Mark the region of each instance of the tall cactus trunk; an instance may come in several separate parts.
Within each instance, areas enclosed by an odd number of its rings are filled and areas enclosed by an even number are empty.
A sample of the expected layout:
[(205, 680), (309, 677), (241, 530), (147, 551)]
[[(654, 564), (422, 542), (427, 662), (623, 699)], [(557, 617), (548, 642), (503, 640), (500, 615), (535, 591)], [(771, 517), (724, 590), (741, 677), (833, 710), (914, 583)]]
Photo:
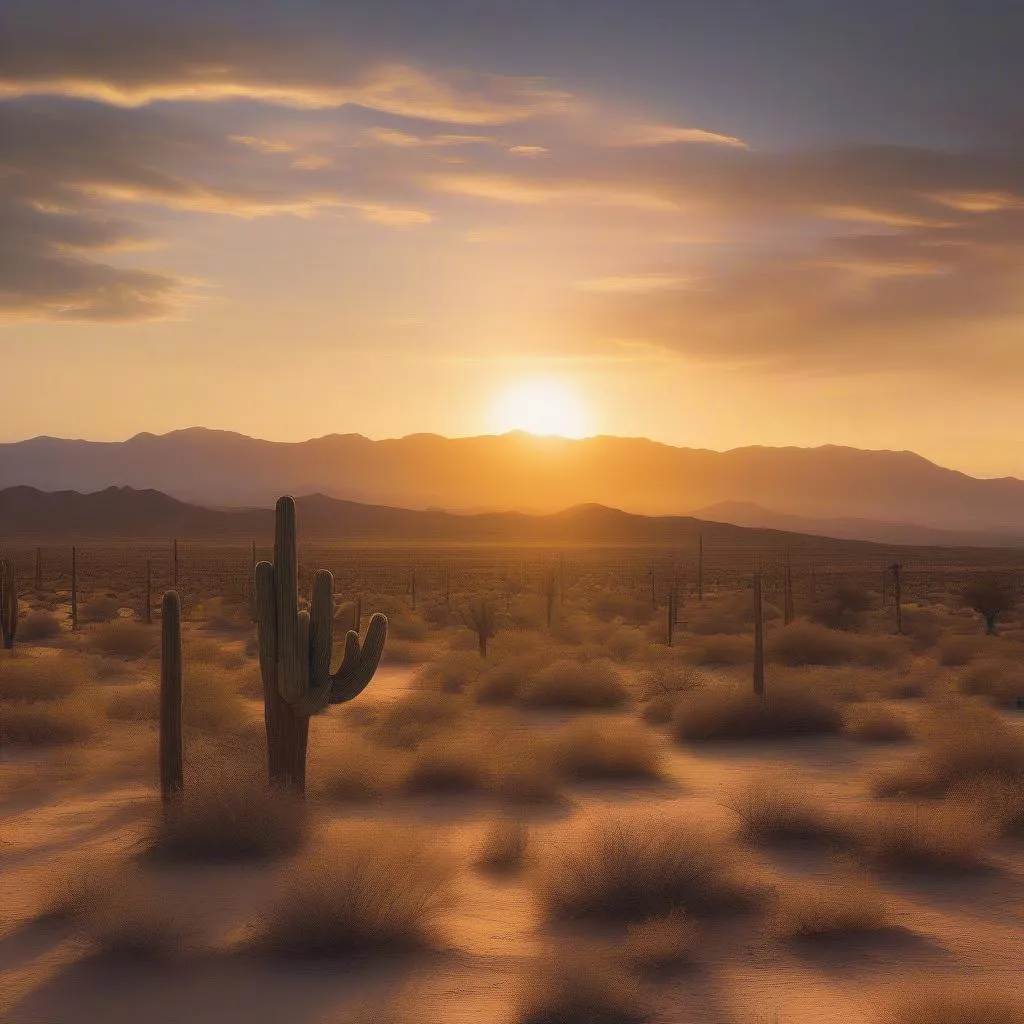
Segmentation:
[(305, 770), (308, 741), (308, 716), (297, 714), (282, 692), (289, 684), (295, 686), (308, 670), (300, 645), (301, 633), (298, 603), (297, 543), (294, 503), (282, 501), (277, 504), (273, 565), (263, 569), (266, 576), (257, 581), (257, 610), (268, 756), (268, 770), (271, 783), (303, 793), (305, 788)]
[(0, 629), (4, 649), (13, 649), (18, 625), (19, 603), (14, 565), (13, 561), (4, 559), (0, 564)]
[(182, 650), (180, 600), (176, 592), (168, 590), (162, 601), (159, 750), (160, 783), (161, 799), (166, 807), (178, 799), (183, 789), (182, 718)]
[(764, 623), (762, 593), (762, 579), (759, 571), (754, 577), (754, 654), (753, 687), (756, 696), (764, 696), (765, 689), (764, 676)]

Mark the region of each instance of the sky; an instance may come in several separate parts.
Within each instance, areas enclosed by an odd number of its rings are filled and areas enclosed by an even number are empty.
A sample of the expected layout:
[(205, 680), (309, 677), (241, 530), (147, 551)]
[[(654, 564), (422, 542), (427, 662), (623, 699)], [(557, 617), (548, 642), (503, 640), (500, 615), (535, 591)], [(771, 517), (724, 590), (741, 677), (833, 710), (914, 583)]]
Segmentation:
[(461, 437), (517, 427), (638, 436), (694, 447), (841, 444), (910, 450), (977, 476), (1024, 475), (1024, 61), (1024, 6), (1013, 0), (704, 0), (379, 0), (375, 4), (319, 0), (88, 0), (0, 0), (0, 364), (6, 384), (0, 441), (45, 434), (106, 440), (203, 424), (285, 441), (348, 431), (381, 438), (426, 431)]

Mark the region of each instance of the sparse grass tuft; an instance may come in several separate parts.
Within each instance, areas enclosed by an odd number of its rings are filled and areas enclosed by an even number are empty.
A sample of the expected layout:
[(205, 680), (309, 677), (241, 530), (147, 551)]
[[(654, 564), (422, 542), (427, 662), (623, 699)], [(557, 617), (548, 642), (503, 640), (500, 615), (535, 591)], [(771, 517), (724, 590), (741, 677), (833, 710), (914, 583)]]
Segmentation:
[(879, 932), (892, 927), (891, 913), (884, 893), (865, 876), (851, 874), (824, 881), (789, 883), (780, 888), (771, 921), (771, 929), (777, 937), (789, 940), (812, 940), (831, 939), (853, 934)]
[(476, 865), (483, 871), (506, 874), (521, 870), (526, 859), (529, 846), (529, 829), (524, 823), (515, 819), (501, 818), (492, 823), (486, 833), (475, 861)]
[(628, 973), (605, 951), (594, 948), (581, 947), (572, 950), (554, 949), (532, 966), (520, 998), (520, 1009), (516, 1019), (517, 1024), (644, 1024), (650, 1019), (647, 997), (637, 979)]
[(397, 792), (405, 785), (408, 769), (408, 756), (402, 751), (372, 743), (356, 733), (330, 737), (330, 743), (310, 743), (308, 768), (309, 786), (312, 790), (330, 799), (352, 801), (377, 799)]
[(34, 611), (25, 616), (18, 625), (18, 639), (23, 642), (36, 643), (51, 640), (61, 635), (62, 631), (60, 620), (53, 614), (43, 611)]
[(1004, 707), (1015, 707), (1019, 698), (1024, 700), (1024, 664), (1009, 659), (989, 658), (975, 663), (963, 670), (959, 680), (959, 689), (964, 695), (984, 697), (994, 704)]
[(454, 868), (447, 856), (425, 836), (407, 830), (377, 825), (347, 828), (286, 867), (275, 896), (261, 921), (254, 939), (256, 949), (276, 955), (336, 957), (346, 959), (376, 953), (418, 949), (438, 945), (439, 938), (436, 930), (440, 917), (453, 901)]
[(46, 701), (68, 696), (81, 687), (86, 681), (85, 665), (82, 660), (62, 655), (58, 657), (40, 657), (13, 655), (4, 652), (0, 657), (0, 700)]
[(80, 694), (51, 701), (3, 701), (0, 710), (0, 737), (6, 742), (37, 747), (61, 746), (77, 744), (89, 740), (97, 730), (99, 722), (95, 708)]
[(633, 969), (646, 973), (658, 973), (692, 963), (696, 953), (701, 932), (695, 920), (682, 910), (676, 910), (667, 914), (649, 918), (639, 922), (631, 922), (627, 927), (625, 939), (620, 949), (621, 958)]
[(590, 823), (585, 829), (568, 834), (543, 865), (537, 879), (539, 897), (554, 916), (566, 918), (590, 918), (620, 920), (642, 920), (677, 908), (698, 914), (748, 906), (755, 900), (752, 888), (738, 873), (736, 850), (704, 829), (688, 827), (686, 821), (657, 815), (614, 816)]

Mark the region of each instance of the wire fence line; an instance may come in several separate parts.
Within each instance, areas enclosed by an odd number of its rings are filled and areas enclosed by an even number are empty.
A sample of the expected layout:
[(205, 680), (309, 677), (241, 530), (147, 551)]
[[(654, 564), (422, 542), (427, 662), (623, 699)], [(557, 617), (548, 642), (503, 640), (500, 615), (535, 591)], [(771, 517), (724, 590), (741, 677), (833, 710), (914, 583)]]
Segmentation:
[[(299, 544), (299, 585), (309, 588), (314, 571), (327, 568), (334, 574), (336, 593), (342, 597), (369, 594), (390, 595), (412, 604), (489, 593), (557, 592), (566, 596), (576, 589), (605, 589), (627, 592), (661, 606), (671, 598), (683, 602), (749, 587), (758, 574), (766, 600), (779, 599), (788, 585), (796, 599), (811, 603), (845, 585), (876, 594), (883, 605), (892, 602), (897, 591), (903, 601), (930, 603), (940, 601), (980, 578), (995, 578), (1018, 595), (1024, 593), (1024, 550), (907, 548), (845, 551), (834, 541), (762, 550), (703, 542), (687, 547), (530, 547), (470, 545), (362, 545), (310, 543)], [(177, 589), (188, 606), (218, 596), (239, 603), (250, 599), (255, 561), (271, 557), (271, 548), (257, 545), (173, 541), (166, 543), (93, 543), (70, 545), (0, 545), (0, 557), (13, 559), (22, 593), (69, 594), (73, 585), (79, 600), (101, 593), (137, 605), (148, 595), (152, 603), (165, 589)]]

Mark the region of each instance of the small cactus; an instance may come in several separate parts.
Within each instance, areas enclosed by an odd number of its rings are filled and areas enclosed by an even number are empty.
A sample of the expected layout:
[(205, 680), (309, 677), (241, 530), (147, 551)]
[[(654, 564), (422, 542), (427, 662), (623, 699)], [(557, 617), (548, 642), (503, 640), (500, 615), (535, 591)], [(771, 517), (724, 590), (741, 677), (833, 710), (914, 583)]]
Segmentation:
[(364, 642), (354, 630), (347, 633), (343, 660), (336, 673), (329, 672), (333, 646), (333, 574), (323, 569), (315, 574), (310, 610), (299, 610), (295, 501), (285, 496), (276, 503), (274, 562), (260, 562), (256, 567), (256, 607), (260, 664), (263, 681), (270, 781), (304, 791), (309, 716), (335, 704), (353, 699), (371, 682), (379, 664), (387, 634), (387, 618), (379, 612), (371, 617)]
[(180, 598), (175, 591), (167, 591), (162, 600), (159, 740), (159, 762), (161, 799), (166, 806), (177, 800), (183, 789), (182, 716), (182, 651)]
[(19, 607), (16, 576), (13, 561), (6, 559), (0, 562), (0, 633), (2, 637), (3, 647), (8, 650), (13, 649), (18, 625)]
[(493, 605), (488, 598), (480, 598), (470, 602), (466, 611), (462, 615), (463, 623), (477, 635), (480, 657), (486, 658), (488, 641), (494, 636), (497, 630), (497, 619)]

